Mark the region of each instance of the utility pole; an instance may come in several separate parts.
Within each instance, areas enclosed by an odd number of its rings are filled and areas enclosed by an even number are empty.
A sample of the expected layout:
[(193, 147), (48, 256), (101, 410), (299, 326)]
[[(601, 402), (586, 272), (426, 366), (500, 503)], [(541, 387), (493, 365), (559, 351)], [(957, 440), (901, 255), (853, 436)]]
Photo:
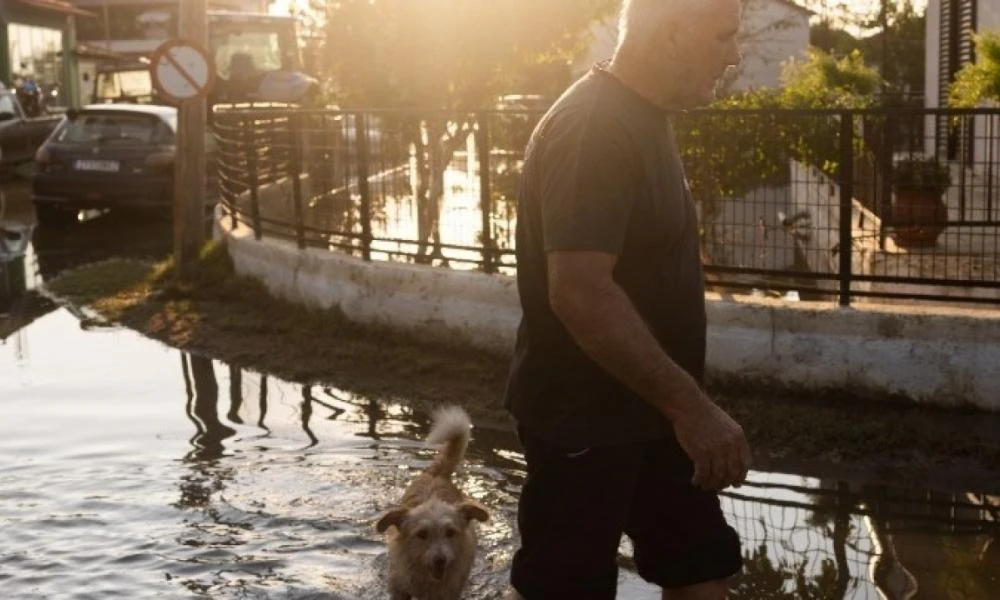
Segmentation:
[[(174, 178), (175, 183), (173, 211), (174, 215), (174, 254), (176, 275), (179, 280), (189, 279), (205, 238), (206, 145), (207, 127), (207, 101), (203, 93), (196, 97), (179, 103)], [(179, 38), (203, 48), (208, 48), (206, 0), (185, 0), (179, 3)]]

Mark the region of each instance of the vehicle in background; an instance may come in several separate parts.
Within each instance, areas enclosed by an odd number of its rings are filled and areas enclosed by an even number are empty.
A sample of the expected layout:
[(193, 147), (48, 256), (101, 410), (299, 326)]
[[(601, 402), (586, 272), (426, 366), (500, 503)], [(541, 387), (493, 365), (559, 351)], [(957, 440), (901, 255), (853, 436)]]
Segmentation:
[[(80, 110), (69, 110), (65, 119), (38, 150), (35, 158), (38, 168), (32, 183), (32, 199), (40, 225), (73, 222), (81, 210), (98, 209), (150, 209), (168, 213), (173, 203), (176, 144), (177, 112), (173, 107), (153, 105), (117, 104), (113, 105), (92, 105)], [(210, 198), (217, 187), (214, 178), (215, 144), (210, 135), (206, 141), (210, 163), (207, 193)]]
[(0, 164), (4, 172), (31, 161), (40, 145), (47, 139), (63, 118), (61, 114), (46, 112), (43, 103), (25, 105), (22, 100), (25, 96), (0, 85)]
[[(215, 89), (209, 99), (209, 104), (261, 101), (268, 102), (296, 102), (318, 90), (315, 80), (303, 74), (296, 31), (296, 20), (292, 17), (250, 13), (210, 11), (208, 15), (209, 52), (215, 63), (217, 76)], [(147, 48), (130, 60), (108, 61), (99, 65), (94, 80), (93, 103), (131, 103), (168, 104), (155, 93), (148, 67), (150, 55), (160, 41), (154, 41), (155, 46)]]

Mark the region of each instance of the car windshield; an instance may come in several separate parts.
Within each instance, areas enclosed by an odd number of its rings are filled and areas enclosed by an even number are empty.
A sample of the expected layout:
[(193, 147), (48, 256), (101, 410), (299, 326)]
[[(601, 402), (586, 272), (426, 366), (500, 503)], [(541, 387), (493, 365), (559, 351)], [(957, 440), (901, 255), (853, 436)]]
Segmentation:
[(211, 46), (214, 51), (217, 72), (221, 77), (228, 79), (237, 65), (244, 70), (260, 73), (279, 70), (283, 68), (281, 37), (278, 32), (263, 30), (255, 30), (245, 24), (238, 28), (234, 25), (221, 23), (213, 26), (211, 37)]
[(150, 116), (115, 113), (95, 113), (93, 114), (81, 114), (74, 119), (68, 121), (58, 136), (58, 141), (68, 143), (96, 143), (100, 144), (170, 142), (174, 137), (168, 126), (158, 119)]
[(97, 77), (97, 86), (96, 97), (101, 100), (127, 98), (151, 98), (153, 93), (151, 77), (148, 69), (139, 69), (100, 73)]

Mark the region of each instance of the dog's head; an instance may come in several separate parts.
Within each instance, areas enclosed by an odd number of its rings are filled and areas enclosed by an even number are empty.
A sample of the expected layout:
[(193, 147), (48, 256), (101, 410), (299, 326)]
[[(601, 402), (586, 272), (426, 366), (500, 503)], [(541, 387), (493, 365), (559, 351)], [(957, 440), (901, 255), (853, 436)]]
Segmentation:
[(442, 579), (448, 568), (461, 553), (472, 520), (485, 521), (489, 518), (488, 511), (479, 503), (469, 500), (455, 505), (433, 499), (410, 509), (400, 507), (390, 510), (379, 519), (376, 525), (377, 532), (383, 533), (391, 526), (396, 527), (399, 533), (396, 543), (412, 564), (420, 565), (436, 580)]

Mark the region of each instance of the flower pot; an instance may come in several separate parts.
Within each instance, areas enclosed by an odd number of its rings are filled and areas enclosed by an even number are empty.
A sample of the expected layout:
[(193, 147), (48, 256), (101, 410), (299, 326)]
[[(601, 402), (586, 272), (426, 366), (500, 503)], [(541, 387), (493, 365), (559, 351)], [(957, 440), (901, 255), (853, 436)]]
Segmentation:
[(939, 193), (917, 190), (898, 190), (896, 194), (892, 212), (893, 236), (897, 244), (904, 248), (935, 247), (938, 238), (946, 227), (947, 221), (947, 207)]

